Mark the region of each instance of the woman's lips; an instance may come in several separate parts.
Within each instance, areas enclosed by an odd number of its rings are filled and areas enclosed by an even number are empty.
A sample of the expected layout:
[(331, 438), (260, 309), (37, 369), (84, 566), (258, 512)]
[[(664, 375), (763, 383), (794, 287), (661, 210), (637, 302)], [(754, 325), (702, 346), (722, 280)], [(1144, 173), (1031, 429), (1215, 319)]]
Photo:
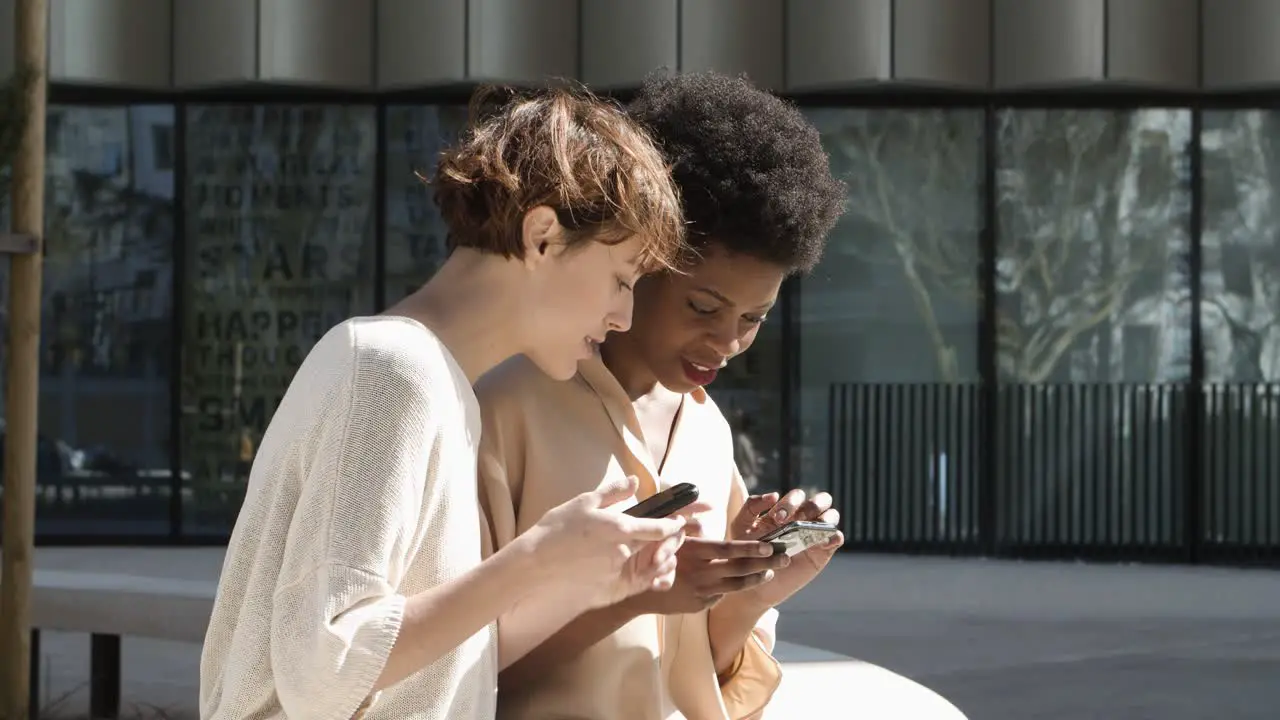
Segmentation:
[(686, 359), (682, 359), (682, 363), (683, 369), (687, 378), (696, 385), (703, 386), (708, 385), (715, 380), (718, 372), (718, 367), (714, 367), (692, 362)]

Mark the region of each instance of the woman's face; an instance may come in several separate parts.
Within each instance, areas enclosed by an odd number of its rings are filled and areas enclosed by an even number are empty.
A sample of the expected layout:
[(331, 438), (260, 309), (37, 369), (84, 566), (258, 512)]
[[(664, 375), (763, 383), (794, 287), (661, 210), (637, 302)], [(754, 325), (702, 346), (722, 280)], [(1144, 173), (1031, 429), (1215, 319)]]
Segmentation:
[(644, 244), (638, 237), (611, 245), (589, 241), (571, 249), (559, 242), (547, 246), (535, 245), (532, 250), (543, 254), (533, 270), (537, 275), (535, 288), (537, 311), (529, 314), (532, 319), (526, 354), (543, 372), (556, 379), (565, 380), (573, 377), (581, 360), (591, 357), (609, 332), (628, 330), (632, 321), (633, 289), (639, 276), (638, 260)]
[(787, 269), (749, 256), (730, 253), (713, 244), (703, 254), (702, 260), (683, 274), (663, 273), (645, 277), (637, 284), (633, 326), (628, 334), (628, 346), (638, 353), (658, 381), (672, 391), (683, 393), (711, 383), (719, 370), (732, 358), (746, 351), (754, 341), (760, 326), (775, 303)]

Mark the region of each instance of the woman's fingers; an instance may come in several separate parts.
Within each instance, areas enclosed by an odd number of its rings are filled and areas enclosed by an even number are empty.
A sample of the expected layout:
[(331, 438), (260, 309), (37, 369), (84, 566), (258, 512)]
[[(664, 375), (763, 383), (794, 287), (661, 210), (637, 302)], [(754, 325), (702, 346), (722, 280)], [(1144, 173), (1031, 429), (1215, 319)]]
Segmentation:
[(773, 554), (773, 549), (770, 544), (751, 540), (735, 541), (725, 540), (713, 540), (701, 538), (688, 538), (685, 543), (685, 555), (706, 561), (754, 557), (767, 557)]
[(781, 496), (776, 492), (772, 492), (760, 495), (753, 495), (748, 498), (744, 504), (742, 512), (749, 513), (753, 517), (757, 517), (774, 507), (779, 501)]
[(769, 517), (778, 524), (782, 524), (793, 520), (799, 507), (805, 502), (805, 492), (801, 489), (794, 489), (786, 494), (769, 512)]
[(673, 556), (658, 567), (650, 583), (650, 588), (659, 591), (665, 591), (671, 589), (674, 585), (678, 563), (676, 558)]
[(613, 524), (616, 535), (615, 541), (625, 542), (630, 544), (660, 541), (682, 531), (687, 522), (686, 518), (679, 516), (657, 519), (637, 518), (623, 514), (609, 513), (609, 519)]
[(805, 500), (798, 508), (794, 516), (794, 520), (817, 520), (833, 506), (833, 498), (828, 492), (820, 492)]

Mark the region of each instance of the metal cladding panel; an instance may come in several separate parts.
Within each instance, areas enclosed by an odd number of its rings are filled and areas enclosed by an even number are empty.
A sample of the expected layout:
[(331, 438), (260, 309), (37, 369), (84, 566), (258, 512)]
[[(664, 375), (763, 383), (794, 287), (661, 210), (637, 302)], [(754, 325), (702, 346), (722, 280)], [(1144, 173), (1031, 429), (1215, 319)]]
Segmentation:
[(253, 0), (173, 0), (174, 85), (180, 88), (195, 88), (252, 82), (258, 80), (258, 25), (257, 2)]
[[(167, 88), (172, 84), (171, 0), (51, 0), (49, 7), (49, 75), (52, 82), (143, 88)], [(7, 25), (12, 25), (13, 10), (9, 10)]]
[(1051, 0), (1044, 2), (1021, 0), (994, 0), (994, 85), (1000, 89), (1021, 89), (1098, 82), (1104, 79), (1105, 68), (1106, 0)]
[(893, 80), (897, 83), (967, 89), (987, 89), (991, 81), (991, 0), (895, 0), (893, 16)]
[(1280, 85), (1280, 4), (1272, 0), (1211, 0), (1202, 4), (1203, 42), (1203, 87), (1207, 90), (1237, 90), (1274, 88)]
[(594, 87), (614, 89), (639, 86), (647, 74), (659, 68), (677, 68), (679, 60), (679, 0), (651, 0), (624, 2), (616, 0), (581, 0), (582, 80)]
[(1197, 29), (1199, 0), (1107, 0), (1107, 80), (1177, 90), (1194, 90), (1199, 84), (1199, 51)]
[(469, 79), (474, 81), (537, 85), (552, 77), (576, 78), (578, 74), (579, 0), (470, 0), (468, 9), (467, 48)]
[(784, 88), (784, 0), (684, 0), (680, 5), (680, 71), (713, 70), (731, 75), (746, 74), (754, 84), (767, 89), (780, 90)]
[(369, 89), (373, 87), (373, 42), (375, 9), (371, 3), (346, 0), (272, 0), (259, 3), (259, 57), (258, 80), (270, 83), (299, 84), (350, 89)]
[(791, 90), (822, 90), (864, 85), (892, 79), (893, 63), (893, 0), (788, 0), (786, 8), (786, 34), (787, 88)]
[(380, 88), (400, 88), (465, 82), (467, 78), (466, 56), (467, 0), (378, 0), (376, 37), (378, 58), (377, 83)]

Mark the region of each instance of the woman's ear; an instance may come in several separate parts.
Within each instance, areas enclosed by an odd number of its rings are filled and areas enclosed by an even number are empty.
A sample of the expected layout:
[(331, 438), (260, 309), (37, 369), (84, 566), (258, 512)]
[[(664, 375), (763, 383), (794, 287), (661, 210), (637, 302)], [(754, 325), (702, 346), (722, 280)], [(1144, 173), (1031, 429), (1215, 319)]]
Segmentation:
[(562, 240), (563, 229), (559, 222), (554, 209), (543, 205), (531, 209), (525, 213), (522, 224), (522, 242), (523, 256), (525, 263), (537, 263), (551, 256), (554, 246)]

